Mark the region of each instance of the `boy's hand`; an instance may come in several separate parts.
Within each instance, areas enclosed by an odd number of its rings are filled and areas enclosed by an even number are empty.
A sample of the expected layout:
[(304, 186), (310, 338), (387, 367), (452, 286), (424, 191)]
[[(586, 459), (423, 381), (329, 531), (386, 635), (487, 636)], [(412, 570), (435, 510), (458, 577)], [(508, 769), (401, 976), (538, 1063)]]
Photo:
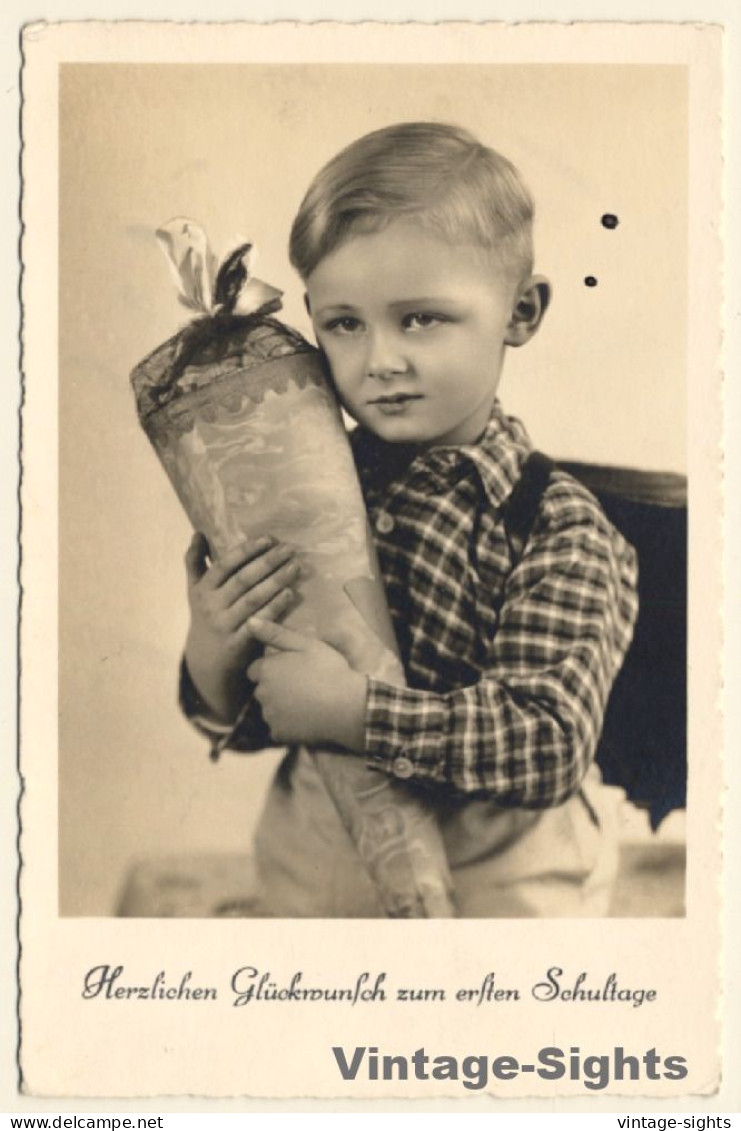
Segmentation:
[(254, 637), (271, 649), (249, 666), (248, 677), (257, 685), (254, 693), (261, 706), (263, 716), (276, 743), (336, 744), (356, 753), (363, 753), (366, 679), (351, 668), (340, 652), (323, 642), (303, 635), (287, 627), (264, 620), (261, 615), (250, 620), (250, 628)]
[(247, 685), (244, 669), (256, 653), (256, 639), (248, 624), (249, 618), (257, 612), (268, 622), (286, 613), (295, 598), (291, 586), (300, 577), (300, 569), (288, 547), (268, 538), (247, 540), (210, 565), (208, 561), (208, 543), (202, 534), (195, 534), (186, 554), (190, 624), (184, 657), (190, 676), (203, 699), (220, 719), (232, 721), (245, 699)]

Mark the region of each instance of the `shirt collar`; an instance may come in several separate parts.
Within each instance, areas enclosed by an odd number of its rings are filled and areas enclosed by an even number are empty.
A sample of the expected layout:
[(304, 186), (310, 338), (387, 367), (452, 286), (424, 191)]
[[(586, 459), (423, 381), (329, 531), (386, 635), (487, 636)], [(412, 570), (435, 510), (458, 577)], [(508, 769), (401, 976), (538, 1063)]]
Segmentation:
[(423, 474), (433, 489), (443, 491), (449, 488), (453, 480), (465, 472), (466, 463), (473, 466), (492, 506), (498, 509), (509, 495), (520, 477), (522, 465), (532, 448), (526, 429), (517, 418), (506, 415), (497, 399), (483, 434), (475, 443), (461, 445), (442, 445), (420, 451), (408, 445), (394, 445), (385, 443), (362, 428), (356, 428), (351, 437), (361, 477), (378, 489), (389, 483), (406, 480), (408, 476)]
[(482, 435), (476, 443), (441, 450), (457, 452), (459, 459), (466, 459), (474, 465), (492, 506), (499, 507), (511, 493), (521, 474), (522, 465), (532, 450), (532, 445), (526, 430), (519, 419), (506, 415), (497, 399), (494, 404), (490, 418)]

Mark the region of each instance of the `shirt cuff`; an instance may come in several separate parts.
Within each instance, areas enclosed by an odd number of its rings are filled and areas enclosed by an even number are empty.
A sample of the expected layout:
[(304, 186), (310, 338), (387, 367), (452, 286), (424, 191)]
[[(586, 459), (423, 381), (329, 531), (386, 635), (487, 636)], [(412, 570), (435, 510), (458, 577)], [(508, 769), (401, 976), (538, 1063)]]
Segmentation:
[(368, 676), (365, 721), (365, 750), (367, 766), (400, 779), (443, 783), (446, 779), (446, 752), (447, 712), (442, 698), (432, 693), (390, 685)]
[(186, 718), (210, 743), (210, 758), (215, 761), (219, 758), (222, 750), (233, 743), (236, 735), (243, 723), (250, 705), (246, 703), (233, 723), (223, 723), (212, 716), (207, 705), (200, 696), (191, 678), (184, 657), (180, 663), (179, 684), (179, 705)]

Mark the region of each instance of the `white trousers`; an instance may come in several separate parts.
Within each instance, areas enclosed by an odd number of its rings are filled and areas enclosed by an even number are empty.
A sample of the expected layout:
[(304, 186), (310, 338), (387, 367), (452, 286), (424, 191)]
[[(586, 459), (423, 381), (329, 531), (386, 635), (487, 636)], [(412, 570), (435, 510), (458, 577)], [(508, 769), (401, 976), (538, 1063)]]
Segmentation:
[[(502, 808), (489, 801), (448, 801), (435, 803), (453, 879), (456, 913), (462, 918), (599, 917), (607, 915), (617, 868), (616, 810), (621, 793), (603, 786), (597, 767), (591, 769), (580, 792), (558, 808), (535, 810)], [(385, 918), (371, 881), (307, 752), (299, 751), (289, 774), (279, 772), (271, 787), (256, 836), (256, 857), (259, 879), (260, 914), (274, 917)]]

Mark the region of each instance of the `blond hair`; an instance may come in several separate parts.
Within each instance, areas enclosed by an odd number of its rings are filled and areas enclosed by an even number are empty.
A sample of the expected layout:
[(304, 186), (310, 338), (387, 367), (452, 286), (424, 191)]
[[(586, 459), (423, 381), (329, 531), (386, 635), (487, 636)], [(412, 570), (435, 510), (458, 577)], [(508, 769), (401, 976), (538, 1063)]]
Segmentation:
[(314, 178), (300, 206), (291, 230), (289, 247), (290, 261), (305, 281), (322, 260), (350, 236), (380, 231), (395, 219), (409, 220), (432, 230), (453, 244), (470, 243), (494, 253), (501, 266), (521, 279), (533, 272), (532, 228), (533, 201), (515, 166), (460, 127), (437, 122), (410, 122), (379, 129), (351, 143), (327, 163)]

